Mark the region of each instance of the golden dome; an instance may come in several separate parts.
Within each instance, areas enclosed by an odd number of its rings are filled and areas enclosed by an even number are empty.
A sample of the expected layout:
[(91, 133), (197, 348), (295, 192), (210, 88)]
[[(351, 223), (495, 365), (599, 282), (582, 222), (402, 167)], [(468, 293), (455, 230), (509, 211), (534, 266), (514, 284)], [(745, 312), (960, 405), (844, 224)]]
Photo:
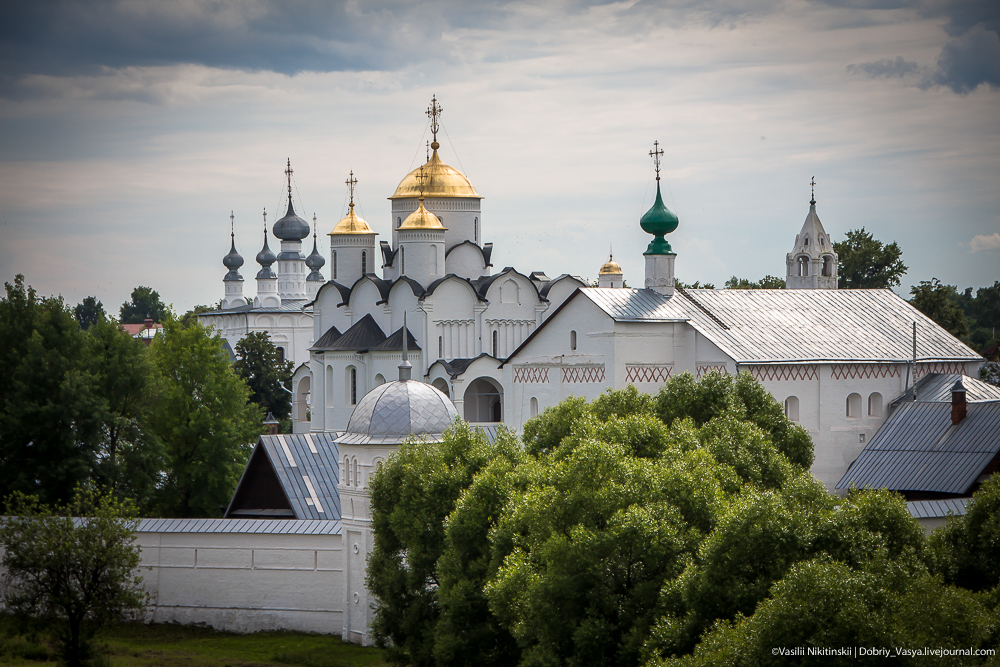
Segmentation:
[(609, 256), (609, 261), (600, 268), (599, 275), (618, 274), (622, 274), (621, 268), (619, 264), (613, 261), (613, 257)]
[(349, 234), (374, 234), (373, 230), (369, 227), (365, 220), (357, 215), (354, 210), (354, 204), (352, 202), (347, 216), (342, 219), (328, 235)]
[[(460, 172), (452, 167), (443, 163), (435, 148), (429, 161), (422, 166), (424, 177), (423, 196), (430, 197), (474, 198), (482, 199), (468, 179)], [(406, 176), (400, 183), (395, 192), (389, 199), (398, 199), (419, 197), (421, 190), (418, 178), (421, 168), (417, 168)]]
[(446, 229), (442, 224), (438, 217), (426, 209), (421, 198), (417, 209), (406, 217), (397, 230), (444, 230)]

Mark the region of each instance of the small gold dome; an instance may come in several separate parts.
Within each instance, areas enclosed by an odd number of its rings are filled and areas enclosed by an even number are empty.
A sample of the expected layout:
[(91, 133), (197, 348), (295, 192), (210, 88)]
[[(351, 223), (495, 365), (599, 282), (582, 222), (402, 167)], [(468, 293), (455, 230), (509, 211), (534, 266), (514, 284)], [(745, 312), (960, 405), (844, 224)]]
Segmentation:
[[(429, 161), (422, 166), (424, 177), (423, 196), (428, 197), (476, 198), (482, 199), (468, 179), (460, 172), (452, 167), (443, 163), (435, 148)], [(406, 176), (400, 183), (395, 192), (389, 199), (395, 199), (414, 198), (420, 196), (421, 190), (418, 178), (421, 168), (417, 168)]]
[(354, 210), (354, 205), (352, 201), (348, 215), (342, 219), (328, 235), (351, 234), (370, 234), (374, 233), (365, 220), (357, 215)]
[(622, 274), (621, 268), (619, 264), (613, 261), (613, 257), (609, 256), (609, 261), (600, 268), (599, 275), (618, 274)]
[(397, 230), (416, 230), (420, 229), (427, 230), (444, 230), (446, 229), (442, 224), (438, 217), (426, 209), (421, 198), (417, 209), (406, 217)]

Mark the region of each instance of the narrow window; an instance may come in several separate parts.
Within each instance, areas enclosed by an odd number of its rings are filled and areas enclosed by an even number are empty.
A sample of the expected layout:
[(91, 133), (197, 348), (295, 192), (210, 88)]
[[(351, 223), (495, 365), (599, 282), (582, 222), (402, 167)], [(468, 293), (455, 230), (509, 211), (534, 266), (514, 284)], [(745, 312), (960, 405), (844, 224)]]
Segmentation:
[(475, 218), (474, 219), (474, 242), (478, 244), (478, 217), (477, 217)]
[(846, 416), (849, 418), (860, 418), (861, 414), (861, 396), (857, 393), (852, 393), (847, 397), (846, 408)]
[(807, 237), (805, 237), (803, 243), (804, 246), (808, 246), (809, 244), (809, 238)]
[(437, 250), (436, 245), (431, 244), (429, 249), (430, 253), (430, 262), (432, 275), (436, 275), (438, 271), (438, 263)]
[(342, 474), (342, 480), (345, 486), (351, 486), (351, 472), (350, 461), (349, 457), (345, 454), (344, 459)]
[(354, 486), (360, 486), (360, 482), (359, 467), (358, 463), (357, 458), (354, 458), (353, 463)]
[(790, 396), (785, 401), (784, 407), (785, 411), (785, 415), (789, 420), (797, 422), (799, 421), (799, 399), (794, 396)]
[(334, 251), (333, 254), (332, 261), (333, 279), (336, 280), (338, 276), (338, 264), (337, 251)]
[(400, 275), (405, 275), (405, 263), (404, 252), (405, 248), (400, 247), (399, 251), (400, 259)]
[(363, 250), (361, 253), (361, 274), (363, 275), (367, 273), (367, 253)]
[(883, 408), (883, 399), (881, 394), (877, 392), (870, 394), (868, 401), (868, 417), (881, 417)]
[(575, 351), (577, 348), (577, 332), (574, 330), (570, 332), (570, 348)]
[(538, 402), (537, 398), (533, 397), (530, 400), (530, 404), (529, 413), (531, 418), (537, 417), (538, 413)]
[(499, 358), (498, 349), (498, 333), (495, 329), (492, 333), (492, 353), (495, 358)]
[(356, 368), (352, 367), (349, 370), (349, 388), (350, 404), (355, 405), (357, 401), (357, 372)]
[(443, 350), (443, 336), (439, 336), (438, 341), (438, 354), (439, 358), (443, 358), (444, 357)]
[(401, 219), (399, 216), (397, 219), (397, 228), (399, 228), (401, 224)]
[(283, 363), (285, 360), (285, 348), (283, 347), (276, 347), (278, 358), (279, 363)]

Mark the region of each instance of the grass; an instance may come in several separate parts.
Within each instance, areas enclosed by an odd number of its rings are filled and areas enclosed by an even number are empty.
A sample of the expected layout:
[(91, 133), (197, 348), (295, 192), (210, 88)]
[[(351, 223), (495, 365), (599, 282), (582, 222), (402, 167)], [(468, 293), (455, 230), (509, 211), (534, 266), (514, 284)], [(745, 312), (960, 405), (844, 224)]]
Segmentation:
[[(338, 636), (285, 632), (263, 632), (245, 635), (216, 631), (208, 628), (170, 624), (146, 625), (136, 623), (116, 626), (101, 632), (94, 640), (95, 652), (102, 655), (94, 661), (95, 667), (182, 667), (279, 667), (291, 666), (312, 667), (379, 667), (387, 665), (381, 651), (343, 642)], [(19, 634), (16, 627), (8, 623), (0, 623), (0, 665), (36, 665), (57, 663), (57, 646), (45, 636)]]

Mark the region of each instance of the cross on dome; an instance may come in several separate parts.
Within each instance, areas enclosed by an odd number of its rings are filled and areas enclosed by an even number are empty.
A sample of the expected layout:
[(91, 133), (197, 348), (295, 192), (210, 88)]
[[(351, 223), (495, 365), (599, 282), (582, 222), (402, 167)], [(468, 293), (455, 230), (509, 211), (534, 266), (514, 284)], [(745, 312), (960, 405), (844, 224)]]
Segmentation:
[(358, 182), (356, 178), (353, 175), (353, 170), (351, 170), (349, 174), (349, 178), (344, 182), (349, 188), (349, 199), (350, 197), (349, 207), (353, 209), (354, 205), (353, 199), (355, 187)]
[(658, 144), (658, 140), (654, 140), (654, 149), (649, 152), (649, 154), (654, 160), (655, 169), (656, 173), (656, 180), (659, 181), (660, 179), (660, 157), (664, 154), (663, 150), (659, 148)]
[(438, 120), (443, 110), (441, 106), (437, 103), (436, 96), (432, 96), (432, 102), (425, 113), (430, 119), (431, 123), (430, 128), (432, 132), (433, 138), (431, 145), (432, 149), (437, 150), (440, 146), (437, 140), (437, 134), (439, 130), (439, 124)]
[(288, 193), (289, 203), (291, 202), (291, 188), (292, 190), (291, 182), (291, 178), (293, 171), (290, 165), (290, 158), (288, 158), (285, 173), (287, 177), (287, 189)]
[(814, 176), (812, 176), (810, 184), (811, 186), (811, 196), (810, 205), (816, 205), (815, 196), (815, 186), (816, 182)]

